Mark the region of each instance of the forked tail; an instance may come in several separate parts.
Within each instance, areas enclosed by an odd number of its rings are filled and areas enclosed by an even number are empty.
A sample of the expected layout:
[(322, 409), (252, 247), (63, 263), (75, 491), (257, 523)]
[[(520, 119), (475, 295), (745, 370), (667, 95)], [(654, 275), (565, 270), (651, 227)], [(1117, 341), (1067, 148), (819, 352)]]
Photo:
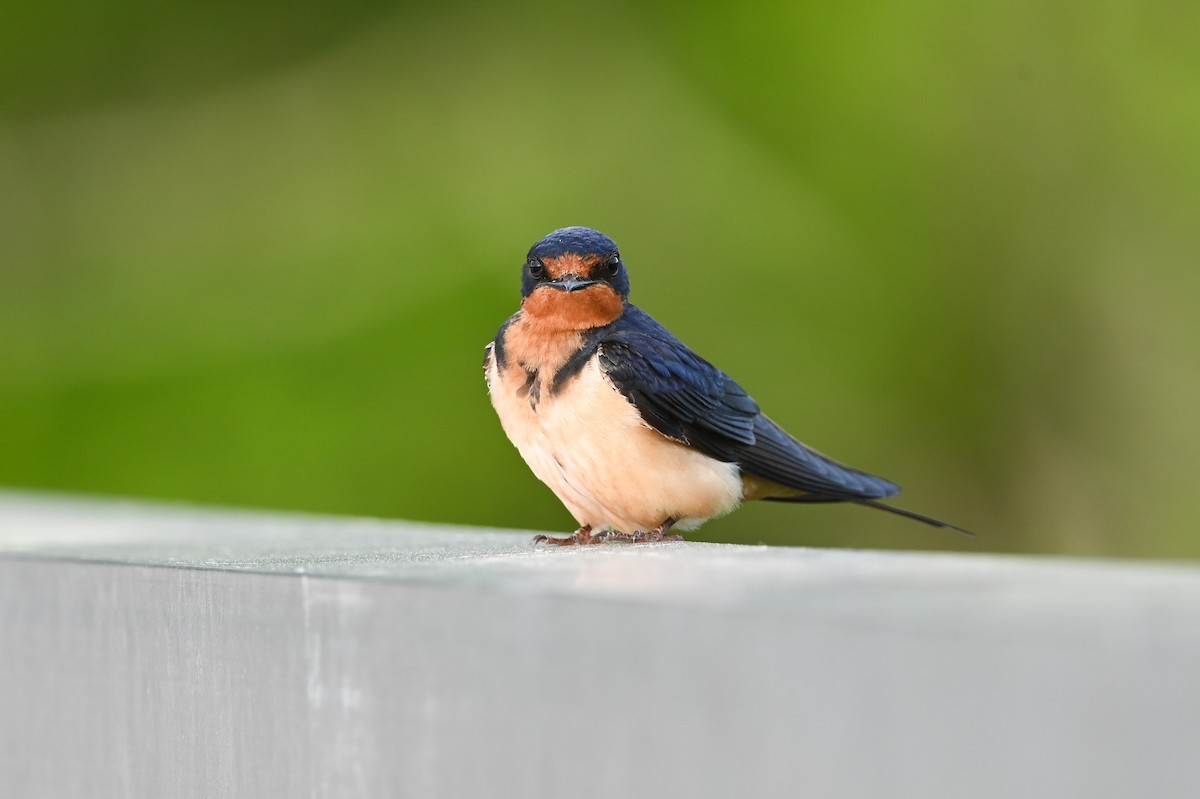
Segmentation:
[(949, 529), (974, 538), (976, 534), (968, 530), (946, 522), (905, 509), (886, 504), (877, 500), (869, 499), (853, 499), (852, 502), (885, 511), (914, 520), (936, 527)]

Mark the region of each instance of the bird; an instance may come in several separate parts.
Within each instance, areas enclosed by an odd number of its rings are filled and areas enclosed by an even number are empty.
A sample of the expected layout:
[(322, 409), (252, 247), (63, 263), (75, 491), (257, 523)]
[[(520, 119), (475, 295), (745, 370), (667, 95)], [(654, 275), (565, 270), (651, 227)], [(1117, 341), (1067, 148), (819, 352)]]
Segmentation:
[(490, 398), (503, 429), (537, 478), (547, 485), (576, 520), (579, 528), (566, 537), (538, 535), (533, 542), (557, 545), (583, 545), (610, 542), (642, 543), (683, 540), (681, 534), (752, 499), (796, 503), (855, 503), (970, 535), (964, 528), (881, 502), (900, 491), (892, 481), (842, 464), (806, 446), (769, 418), (738, 383), (685, 345), (645, 311), (629, 302), (630, 280), (626, 262), (614, 240), (596, 230), (574, 225), (553, 231), (531, 246), (522, 268), (521, 303), (485, 348), (484, 372)]

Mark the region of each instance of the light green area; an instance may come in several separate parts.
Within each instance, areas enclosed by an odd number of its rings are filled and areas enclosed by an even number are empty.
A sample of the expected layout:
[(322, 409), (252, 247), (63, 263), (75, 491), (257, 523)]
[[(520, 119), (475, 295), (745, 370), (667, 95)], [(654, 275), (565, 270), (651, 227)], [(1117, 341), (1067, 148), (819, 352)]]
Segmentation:
[(700, 4), (682, 7), (605, 4), (447, 4), (385, 11), (370, 3), (148, 5), (116, 0), (104, 9), (11, 3), (0, 12), (0, 305), (0, 484), (565, 531), (572, 521), (506, 442), (487, 402), (479, 366), (483, 346), (516, 305), (523, 252), (546, 231), (571, 223), (595, 226), (617, 239), (631, 268), (635, 300), (744, 385), (776, 420), (819, 449), (903, 484), (901, 504), (979, 530), (976, 542), (858, 508), (755, 505), (705, 527), (697, 537), (721, 541), (1200, 558), (1200, 320), (1200, 48), (1200, 7), (1188, 3), (1000, 4)]

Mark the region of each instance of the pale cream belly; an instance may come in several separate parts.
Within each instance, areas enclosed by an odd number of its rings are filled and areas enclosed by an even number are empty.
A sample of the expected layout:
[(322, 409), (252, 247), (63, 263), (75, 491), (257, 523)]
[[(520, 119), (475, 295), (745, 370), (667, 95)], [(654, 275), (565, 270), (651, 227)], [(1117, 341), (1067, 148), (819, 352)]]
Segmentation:
[(709, 518), (732, 510), (742, 499), (742, 483), (737, 465), (721, 463), (666, 438), (643, 424), (633, 406), (606, 380), (594, 358), (554, 397), (545, 386), (535, 410), (517, 386), (502, 382), (491, 363), (488, 370), (493, 404), (507, 433), (537, 477), (548, 485), (581, 525), (630, 532), (652, 529), (672, 517), (686, 530)]

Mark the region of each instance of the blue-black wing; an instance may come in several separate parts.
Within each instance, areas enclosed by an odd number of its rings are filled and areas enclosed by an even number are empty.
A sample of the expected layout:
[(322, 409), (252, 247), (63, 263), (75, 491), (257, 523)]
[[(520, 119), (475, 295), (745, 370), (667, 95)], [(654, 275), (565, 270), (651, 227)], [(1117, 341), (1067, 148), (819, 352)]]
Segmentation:
[(599, 363), (610, 381), (637, 408), (645, 422), (661, 434), (719, 460), (738, 464), (743, 472), (789, 488), (805, 492), (804, 496), (788, 498), (794, 501), (827, 501), (876, 499), (898, 493), (898, 487), (884, 479), (844, 466), (800, 443), (761, 413), (757, 404), (735, 381), (686, 347), (645, 312), (631, 305), (617, 322), (607, 329), (599, 345)]

